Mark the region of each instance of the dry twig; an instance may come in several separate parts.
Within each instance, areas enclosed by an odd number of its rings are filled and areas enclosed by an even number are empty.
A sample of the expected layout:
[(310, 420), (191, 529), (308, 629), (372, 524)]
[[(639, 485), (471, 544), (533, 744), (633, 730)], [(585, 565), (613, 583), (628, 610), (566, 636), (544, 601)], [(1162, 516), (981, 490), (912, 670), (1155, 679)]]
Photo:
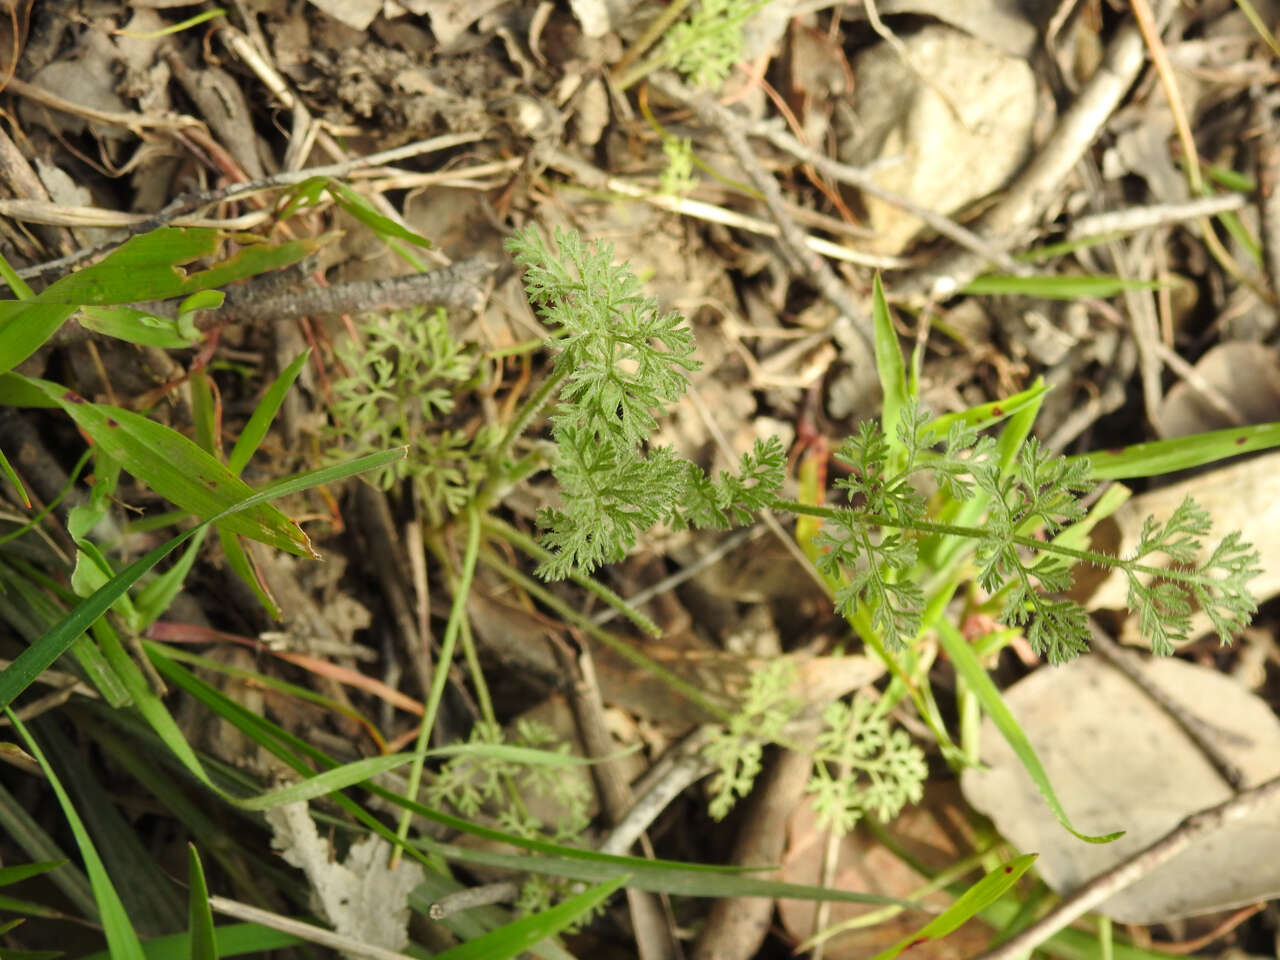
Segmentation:
[(1198, 840), (1232, 823), (1243, 820), (1265, 804), (1280, 796), (1280, 777), (1276, 777), (1229, 800), (1191, 815), (1175, 828), (1126, 860), (1082, 886), (1046, 915), (997, 947), (980, 956), (977, 960), (1012, 960), (1025, 956), (1072, 922), (1180, 854)]

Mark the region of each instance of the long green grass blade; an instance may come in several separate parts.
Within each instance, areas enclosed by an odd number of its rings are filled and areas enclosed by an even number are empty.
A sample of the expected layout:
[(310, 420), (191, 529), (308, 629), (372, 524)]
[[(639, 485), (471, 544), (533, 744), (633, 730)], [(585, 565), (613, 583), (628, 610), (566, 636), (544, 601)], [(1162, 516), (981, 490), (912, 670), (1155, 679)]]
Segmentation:
[(624, 875), (611, 881), (600, 884), (542, 912), (521, 919), (485, 935), (447, 950), (437, 956), (437, 960), (510, 960), (544, 940), (548, 939), (592, 912), (626, 882), (628, 878)]
[(1023, 276), (990, 274), (976, 278), (959, 291), (969, 295), (1015, 295), (1054, 300), (1073, 300), (1081, 298), (1108, 298), (1130, 290), (1151, 290), (1161, 286), (1160, 282), (1129, 279), (1108, 275), (1079, 275)]
[(66, 864), (67, 860), (49, 860), (0, 868), (0, 887), (10, 885), (49, 872)]
[(1091, 466), (1091, 476), (1098, 480), (1120, 480), (1143, 477), (1152, 477), (1201, 466), (1231, 457), (1280, 446), (1280, 421), (1257, 425), (1237, 427), (1187, 436), (1091, 452), (1087, 456)]
[(228, 456), (227, 466), (236, 476), (241, 473), (261, 444), (285, 399), (286, 395), (299, 375), (310, 355), (309, 349), (295, 358), (275, 379), (255, 408)]
[(43, 770), (55, 794), (74, 836), (89, 877), (112, 960), (145, 960), (141, 944), (119, 897), (88, 833), (75, 808), (57, 776), (45, 757), (39, 745), (30, 735), (25, 726), (6, 704), (3, 711)]
[(978, 661), (971, 647), (956, 628), (943, 616), (934, 623), (940, 644), (952, 663), (958, 675), (963, 678), (1015, 753), (1056, 817), (1063, 827), (1080, 839), (1090, 843), (1109, 843), (1123, 835), (1124, 831), (1094, 836), (1084, 834), (1075, 829), (1057, 796), (1029, 739), (1005, 703), (994, 683)]
[(117, 574), (106, 584), (81, 602), (37, 642), (26, 649), (0, 674), (0, 707), (6, 707), (64, 652), (127, 590), (166, 556), (206, 526), (261, 503), (382, 466), (404, 456), (404, 448), (399, 448), (313, 471), (273, 485), (252, 495), (196, 527), (155, 548)]
[(1036, 854), (1028, 854), (1016, 858), (989, 873), (971, 887), (948, 908), (919, 930), (905, 937), (876, 956), (873, 960), (893, 960), (907, 948), (926, 941), (939, 939), (957, 929), (992, 903), (1000, 899), (1017, 881), (1036, 859)]
[(218, 960), (218, 951), (212, 913), (209, 903), (207, 885), (199, 855), (194, 845), (188, 845), (189, 856), (188, 865), (189, 901), (188, 932), (190, 937), (189, 960)]
[(901, 449), (901, 442), (897, 435), (897, 426), (902, 408), (910, 396), (903, 357), (878, 272), (873, 279), (872, 302), (873, 334), (877, 371), (883, 393), (882, 428), (893, 450)]

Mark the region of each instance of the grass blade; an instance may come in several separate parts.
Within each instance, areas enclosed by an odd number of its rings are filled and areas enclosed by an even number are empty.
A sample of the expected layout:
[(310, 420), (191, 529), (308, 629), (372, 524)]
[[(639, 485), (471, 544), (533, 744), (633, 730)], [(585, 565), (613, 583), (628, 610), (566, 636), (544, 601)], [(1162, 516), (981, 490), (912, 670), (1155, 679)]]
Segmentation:
[(91, 884), (112, 960), (146, 960), (141, 944), (135, 931), (89, 835), (63, 786), (38, 745), (12, 710), (5, 706), (5, 713), (44, 772), (56, 796), (75, 838)]
[(908, 948), (926, 941), (938, 939), (952, 932), (1005, 894), (1031, 865), (1037, 857), (1034, 853), (1018, 857), (990, 872), (961, 895), (950, 907), (919, 930), (905, 937), (876, 956), (873, 960), (892, 960)]
[(876, 366), (883, 393), (882, 427), (884, 432), (894, 450), (901, 448), (901, 442), (897, 435), (897, 425), (901, 410), (910, 395), (902, 353), (885, 297), (878, 272), (873, 278), (872, 307)]
[(281, 372), (258, 403), (228, 456), (227, 466), (236, 476), (241, 473), (259, 447), (290, 389), (300, 373), (310, 354), (309, 348), (303, 352)]
[(1235, 456), (1280, 446), (1280, 421), (1257, 425), (1237, 427), (1093, 452), (1087, 455), (1091, 468), (1091, 476), (1098, 480), (1120, 480), (1143, 477), (1151, 477), (1204, 465)]
[(1161, 286), (1161, 282), (1133, 280), (1110, 275), (1081, 275), (1025, 276), (991, 274), (975, 278), (959, 292), (970, 295), (1017, 295), (1053, 300), (1073, 300), (1081, 298), (1108, 298), (1130, 290), (1152, 290)]
[(956, 672), (961, 676), (978, 699), (983, 709), (991, 718), (1017, 756), (1055, 816), (1064, 828), (1080, 839), (1090, 843), (1109, 843), (1123, 835), (1124, 831), (1094, 836), (1084, 834), (1075, 829), (1057, 796), (1029, 739), (1003, 700), (997, 688), (979, 662), (968, 643), (954, 626), (945, 618), (939, 618), (935, 624), (940, 645), (951, 660)]
[(200, 858), (195, 846), (188, 844), (189, 900), (188, 932), (190, 938), (188, 955), (191, 960), (219, 960), (212, 913), (209, 903), (207, 886)]
[(507, 960), (520, 954), (561, 931), (590, 913), (609, 898), (628, 878), (624, 875), (611, 881), (597, 885), (545, 911), (523, 918), (471, 941), (459, 945), (437, 955), (437, 960)]

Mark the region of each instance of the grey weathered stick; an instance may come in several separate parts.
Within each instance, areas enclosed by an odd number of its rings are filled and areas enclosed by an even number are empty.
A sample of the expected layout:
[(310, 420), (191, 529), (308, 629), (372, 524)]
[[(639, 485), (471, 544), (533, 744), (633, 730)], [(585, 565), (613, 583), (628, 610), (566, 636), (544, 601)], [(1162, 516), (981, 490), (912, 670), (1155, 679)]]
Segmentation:
[(1248, 196), (1238, 193), (1223, 194), (1196, 198), (1179, 203), (1158, 204), (1128, 207), (1123, 209), (1078, 217), (1073, 220), (1066, 234), (1067, 240), (1073, 240), (1119, 233), (1130, 233), (1161, 226), (1170, 226), (1187, 221), (1242, 209), (1251, 202)]
[(230, 296), (224, 308), (205, 317), (197, 324), (203, 329), (234, 323), (248, 324), (291, 319), (306, 316), (362, 313), (422, 306), (443, 306), (450, 309), (478, 310), (483, 304), (486, 293), (485, 282), (497, 271), (499, 263), (484, 257), (472, 257), (429, 272), (374, 281), (328, 287), (311, 286), (282, 292), (259, 299), (248, 300), (242, 295)]
[(1214, 726), (1188, 710), (1143, 671), (1135, 654), (1123, 649), (1108, 636), (1091, 616), (1089, 623), (1093, 646), (1110, 664), (1121, 672), (1179, 725), (1231, 789), (1237, 793), (1245, 788), (1246, 780), (1243, 772), (1220, 747), (1218, 741), (1225, 738), (1239, 740), (1238, 734)]
[[(341, 177), (355, 170), (383, 166), (416, 156), (474, 142), (486, 138), (484, 132), (462, 132), (447, 134), (341, 162), (292, 171), (285, 171), (257, 180), (233, 184), (217, 190), (191, 193), (178, 197), (154, 215), (129, 226), (129, 236), (142, 233), (170, 224), (176, 219), (194, 211), (213, 204), (246, 197), (273, 189), (295, 185), (315, 176)], [(124, 242), (127, 237), (79, 250), (68, 256), (18, 270), (23, 279), (60, 274), (81, 261), (104, 255)]]
[[(779, 228), (784, 251), (797, 269), (851, 324), (855, 319), (851, 311), (852, 296), (846, 286), (823, 259), (808, 248), (803, 233), (788, 212), (776, 179), (765, 171), (752, 151), (745, 134), (746, 123), (731, 110), (722, 106), (706, 93), (691, 90), (670, 75), (662, 76), (655, 75), (649, 81), (660, 91), (687, 104), (705, 124), (719, 132), (742, 169), (762, 196), (772, 218)], [(867, 335), (869, 324), (864, 319), (863, 323), (855, 323), (855, 327)]]
[(1067, 897), (1063, 902), (1039, 920), (1002, 944), (980, 956), (977, 960), (1012, 960), (1025, 956), (1075, 920), (1181, 853), (1199, 839), (1231, 823), (1243, 820), (1264, 804), (1280, 796), (1280, 776), (1227, 801), (1189, 816), (1180, 825), (1128, 859), (1098, 876)]

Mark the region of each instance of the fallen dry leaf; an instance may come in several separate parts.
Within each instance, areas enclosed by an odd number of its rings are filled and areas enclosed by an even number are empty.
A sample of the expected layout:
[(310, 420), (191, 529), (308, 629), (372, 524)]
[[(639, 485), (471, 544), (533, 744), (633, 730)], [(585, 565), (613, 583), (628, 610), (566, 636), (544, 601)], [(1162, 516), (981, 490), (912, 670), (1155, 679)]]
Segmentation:
[[(1033, 744), (1057, 794), (1078, 830), (1092, 834), (1124, 829), (1127, 834), (1109, 845), (1080, 842), (1058, 823), (1015, 755), (988, 718), (982, 725), (982, 759), (988, 768), (966, 770), (960, 782), (971, 805), (991, 817), (1005, 837), (1023, 851), (1040, 853), (1036, 868), (1049, 887), (1065, 895), (1176, 827), (1189, 814), (1228, 799), (1232, 792), (1175, 720), (1124, 675), (1096, 657), (1084, 657), (1060, 668), (1042, 668), (1005, 691), (1005, 700)], [(1280, 895), (1280, 803), (1274, 803), (1248, 822), (1233, 824), (1198, 841), (1184, 853), (1104, 903), (1099, 911), (1123, 922), (1147, 924), (1229, 908)], [(1142, 665), (1149, 679), (1195, 717), (1212, 725), (1206, 733), (1244, 774), (1249, 787), (1280, 774), (1280, 722), (1267, 704), (1221, 673), (1175, 659), (1155, 659)]]

